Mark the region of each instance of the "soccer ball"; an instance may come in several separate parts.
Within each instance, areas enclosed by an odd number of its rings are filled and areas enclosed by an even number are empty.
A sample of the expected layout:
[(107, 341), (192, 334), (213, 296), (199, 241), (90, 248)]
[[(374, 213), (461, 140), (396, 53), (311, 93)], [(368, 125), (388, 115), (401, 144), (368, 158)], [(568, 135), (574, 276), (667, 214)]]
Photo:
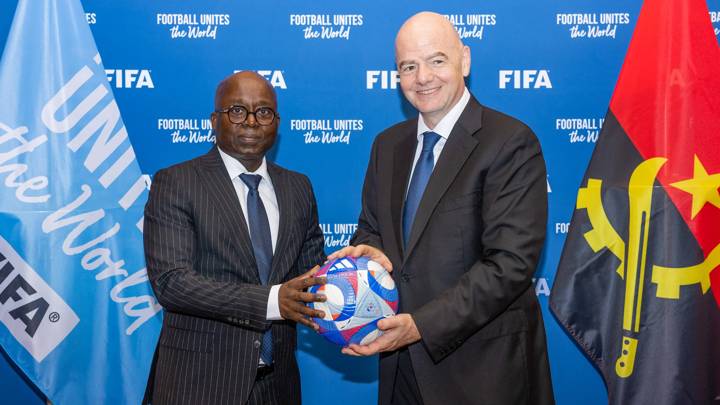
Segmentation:
[(398, 293), (393, 280), (389, 273), (379, 264), (364, 256), (357, 258), (347, 257), (335, 259), (328, 262), (316, 273), (315, 277), (327, 276), (327, 284), (311, 286), (308, 291), (312, 293), (324, 294), (327, 298), (326, 302), (316, 302), (308, 304), (311, 308), (324, 311), (325, 318), (312, 318), (320, 327), (318, 333), (330, 341), (344, 347), (351, 343), (360, 344), (367, 344), (373, 341), (383, 333), (377, 327), (377, 322), (381, 319), (394, 315), (398, 307)]

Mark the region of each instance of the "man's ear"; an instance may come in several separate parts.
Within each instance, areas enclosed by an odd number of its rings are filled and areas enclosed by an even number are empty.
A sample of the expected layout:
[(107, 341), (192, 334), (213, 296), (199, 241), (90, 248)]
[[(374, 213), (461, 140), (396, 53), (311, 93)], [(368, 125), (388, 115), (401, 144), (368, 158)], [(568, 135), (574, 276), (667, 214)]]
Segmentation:
[(462, 67), (463, 77), (467, 77), (470, 73), (471, 61), (471, 55), (469, 47), (465, 45), (462, 50)]

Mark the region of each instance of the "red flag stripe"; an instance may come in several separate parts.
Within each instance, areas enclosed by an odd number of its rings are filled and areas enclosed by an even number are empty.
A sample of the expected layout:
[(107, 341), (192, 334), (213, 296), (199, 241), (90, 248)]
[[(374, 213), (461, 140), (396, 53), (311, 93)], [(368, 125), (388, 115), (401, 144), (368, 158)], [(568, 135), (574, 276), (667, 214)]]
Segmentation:
[[(659, 176), (659, 180), (678, 209), (706, 255), (720, 242), (720, 208), (706, 202), (693, 218), (692, 202), (693, 195), (670, 185), (693, 178), (695, 155), (709, 174), (720, 173), (720, 49), (710, 21), (708, 8), (704, 0), (649, 0), (643, 6), (610, 105), (611, 109), (634, 144), (645, 159), (661, 156), (669, 159)], [(716, 270), (712, 274), (713, 288), (716, 298), (720, 303), (720, 271)]]

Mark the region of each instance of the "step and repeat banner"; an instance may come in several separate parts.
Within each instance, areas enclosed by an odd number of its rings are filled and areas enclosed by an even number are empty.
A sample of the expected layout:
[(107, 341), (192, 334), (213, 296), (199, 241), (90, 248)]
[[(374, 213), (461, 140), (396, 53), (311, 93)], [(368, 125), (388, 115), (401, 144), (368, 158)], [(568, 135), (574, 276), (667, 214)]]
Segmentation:
[[(313, 0), (296, 2), (269, 0), (261, 2), (208, 0), (168, 1), (127, 0), (120, 2), (84, 0), (82, 4), (142, 173), (152, 176), (157, 170), (208, 152), (215, 140), (209, 120), (216, 84), (234, 71), (252, 70), (267, 78), (277, 92), (281, 119), (278, 140), (269, 157), (284, 167), (307, 174), (314, 185), (327, 254), (346, 245), (356, 228), (361, 200), (361, 187), (373, 138), (387, 126), (417, 115), (401, 94), (394, 58), (394, 37), (402, 22), (417, 11), (432, 10), (448, 16), (472, 52), (472, 69), (466, 85), (481, 103), (514, 116), (531, 126), (540, 140), (548, 169), (549, 217), (545, 250), (535, 278), (535, 289), (543, 307), (555, 393), (558, 404), (605, 404), (607, 399), (601, 377), (547, 309), (547, 302), (582, 176), (599, 134), (608, 105), (641, 5), (641, 1), (471, 1), (467, 0), (395, 2)], [(304, 403), (326, 403), (367, 404), (377, 401), (377, 358), (344, 357), (338, 348), (301, 326), (298, 349)], [(42, 399), (5, 356), (0, 371), (5, 403), (42, 403)], [(0, 42), (4, 43), (15, 8), (15, 0), (0, 3)], [(708, 1), (716, 36), (720, 34), (720, 0)], [(9, 94), (0, 94), (1, 103), (10, 102)]]

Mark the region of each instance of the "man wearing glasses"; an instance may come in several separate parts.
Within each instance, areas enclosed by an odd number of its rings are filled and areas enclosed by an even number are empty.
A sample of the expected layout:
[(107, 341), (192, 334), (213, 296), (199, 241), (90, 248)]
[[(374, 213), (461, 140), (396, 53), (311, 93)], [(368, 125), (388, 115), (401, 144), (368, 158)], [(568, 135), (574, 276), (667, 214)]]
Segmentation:
[(144, 240), (148, 274), (156, 296), (165, 309), (163, 325), (146, 392), (145, 404), (300, 404), (299, 373), (294, 353), (296, 342), (295, 321), (314, 329), (318, 326), (307, 317), (324, 317), (323, 313), (306, 307), (304, 303), (325, 300), (323, 296), (302, 292), (309, 286), (322, 283), (324, 279), (311, 277), (325, 259), (323, 234), (318, 225), (317, 207), (310, 182), (306, 176), (284, 169), (264, 159), (276, 138), (279, 119), (276, 96), (269, 83), (254, 72), (239, 72), (218, 84), (211, 121), (218, 143), (206, 155), (156, 172), (145, 212)]

